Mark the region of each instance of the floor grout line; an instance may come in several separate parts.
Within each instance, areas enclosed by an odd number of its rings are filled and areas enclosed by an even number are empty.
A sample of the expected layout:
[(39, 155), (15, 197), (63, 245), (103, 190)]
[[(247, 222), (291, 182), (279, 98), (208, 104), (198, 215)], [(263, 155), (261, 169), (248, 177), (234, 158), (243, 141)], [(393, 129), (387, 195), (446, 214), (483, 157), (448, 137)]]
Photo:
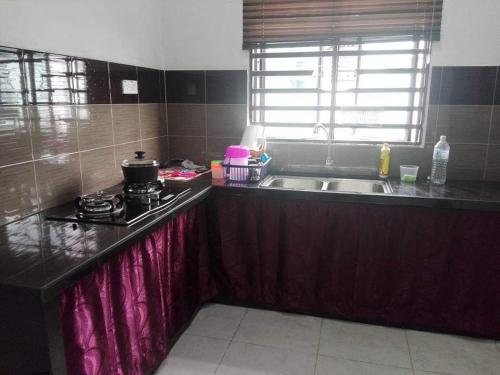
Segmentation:
[(413, 371), (414, 372), (415, 372), (415, 368), (413, 362), (413, 360), (411, 352), (410, 343), (409, 345), (408, 331), (406, 330), (404, 330), (405, 337), (407, 345), (410, 362), (411, 367)]
[(346, 361), (361, 363), (366, 364), (379, 366), (397, 369), (411, 370), (415, 370), (410, 367), (407, 367), (390, 364), (385, 364), (374, 362), (359, 360), (352, 359), (335, 355), (327, 354), (320, 354), (319, 356), (327, 357), (336, 359), (340, 359)]
[[(320, 349), (322, 341), (325, 321), (323, 317), (320, 322), (319, 336), (317, 342), (317, 346), (315, 356), (314, 370), (313, 374), (317, 375), (318, 371), (318, 361), (320, 356), (338, 359), (350, 362), (383, 367), (401, 370), (407, 370), (414, 375), (418, 372), (423, 374), (436, 375), (449, 375), (451, 374), (416, 369), (412, 355), (411, 347), (409, 341), (408, 330), (404, 330), (405, 339), (410, 360), (410, 367), (377, 362), (346, 358), (335, 354), (331, 355), (327, 354), (320, 354)], [(242, 313), (238, 323), (230, 338), (223, 338), (197, 334), (192, 334), (186, 331), (184, 334), (190, 336), (203, 337), (218, 340), (225, 341), (227, 344), (223, 354), (218, 362), (212, 375), (216, 375), (227, 357), (229, 349), (233, 343), (240, 343), (265, 348), (282, 350), (288, 352), (294, 353), (293, 352), (306, 354), (307, 352), (299, 350), (271, 345), (261, 344), (246, 341), (236, 340), (237, 334), (242, 325), (244, 320), (248, 315), (250, 309), (246, 308), (243, 313)], [(493, 340), (492, 341), (498, 351), (500, 351), (500, 342)], [(315, 353), (309, 352), (310, 355)]]
[(233, 343), (242, 344), (243, 344), (261, 347), (263, 348), (274, 349), (300, 354), (313, 354), (315, 353), (311, 352), (300, 350), (269, 345), (255, 343), (253, 342), (239, 340), (230, 341)]
[(245, 310), (230, 340), (229, 341), (225, 351), (218, 364), (213, 374), (214, 375), (216, 375), (220, 367), (224, 360), (229, 349), (229, 348), (234, 341), (233, 341), (240, 327), (242, 322), (246, 316), (248, 312), (248, 308), (245, 308)]
[(180, 336), (190, 336), (194, 337), (205, 338), (222, 341), (231, 342), (231, 340), (227, 338), (224, 338), (206, 335), (198, 334), (186, 331)]
[(317, 370), (319, 354), (320, 349), (322, 332), (323, 328), (324, 318), (322, 318), (320, 322), (320, 329), (317, 348), (316, 355), (316, 357), (314, 367), (314, 375), (317, 375)]

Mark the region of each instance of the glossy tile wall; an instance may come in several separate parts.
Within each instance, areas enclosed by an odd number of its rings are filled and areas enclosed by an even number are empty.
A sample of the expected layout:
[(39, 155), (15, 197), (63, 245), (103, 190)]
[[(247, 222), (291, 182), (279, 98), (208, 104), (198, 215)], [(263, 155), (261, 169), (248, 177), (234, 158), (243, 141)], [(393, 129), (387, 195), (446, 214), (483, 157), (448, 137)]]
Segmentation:
[(72, 200), (78, 194), (91, 192), (120, 183), (122, 179), (120, 165), (122, 160), (133, 156), (133, 152), (139, 149), (145, 150), (148, 156), (164, 162), (168, 156), (167, 125), (165, 102), (164, 71), (55, 54), (0, 47), (0, 225), (46, 208)]
[(438, 67), (433, 70), (433, 83), (431, 90), (428, 125), (426, 141), (432, 143), (438, 142), (440, 134), (446, 134), (453, 153), (449, 163), (451, 176), (458, 179), (475, 180), (500, 181), (500, 123), (499, 111), (500, 105), (500, 82), (499, 67), (487, 66), (483, 67)]
[[(448, 178), (452, 180), (473, 180), (500, 181), (500, 80), (499, 67), (434, 67), (432, 73), (429, 103), (427, 110), (427, 125), (425, 141), (423, 147), (393, 146), (391, 156), (391, 176), (398, 177), (400, 164), (416, 164), (420, 166), (419, 178), (426, 178), (430, 173), (433, 148), (441, 134), (447, 135), (451, 150), (448, 173)], [(326, 145), (295, 145), (288, 143), (273, 143), (270, 150), (274, 157), (273, 166), (275, 170), (283, 172), (293, 170), (299, 164), (324, 164), (327, 154)], [(376, 171), (378, 165), (379, 147), (355, 145), (334, 145), (333, 150), (334, 165), (342, 167), (367, 167)]]
[(169, 150), (169, 158), (187, 158), (199, 163), (207, 163), (211, 160), (223, 158), (225, 147), (231, 144), (239, 144), (247, 123), (247, 70), (211, 70), (209, 71), (166, 71), (165, 75), (167, 102)]

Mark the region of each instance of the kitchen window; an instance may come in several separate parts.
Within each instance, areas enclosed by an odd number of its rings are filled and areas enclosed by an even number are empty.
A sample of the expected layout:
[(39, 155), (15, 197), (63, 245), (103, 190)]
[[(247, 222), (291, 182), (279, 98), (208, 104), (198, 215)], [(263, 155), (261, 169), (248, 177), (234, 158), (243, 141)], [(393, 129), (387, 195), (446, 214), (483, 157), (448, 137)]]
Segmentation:
[(250, 124), (264, 124), (268, 138), (275, 139), (324, 141), (329, 137), (335, 143), (368, 143), (419, 144), (422, 139), (429, 71), (429, 59), (432, 40), (439, 40), (442, 4), (440, 0), (342, 1), (304, 1), (244, 0), (244, 47), (250, 51)]

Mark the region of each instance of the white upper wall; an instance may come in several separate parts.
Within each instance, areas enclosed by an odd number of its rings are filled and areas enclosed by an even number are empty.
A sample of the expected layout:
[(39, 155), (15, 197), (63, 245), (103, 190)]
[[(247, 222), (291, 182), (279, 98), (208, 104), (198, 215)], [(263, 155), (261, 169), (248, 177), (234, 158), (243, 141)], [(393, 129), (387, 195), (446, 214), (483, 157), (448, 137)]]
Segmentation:
[(0, 45), (58, 53), (161, 69), (165, 66), (163, 47), (162, 18), (164, 12), (164, 0), (148, 0), (144, 1), (132, 0), (0, 0)]
[[(149, 67), (170, 69), (246, 69), (248, 65), (248, 53), (242, 50), (242, 0), (18, 0), (0, 0), (0, 12), (2, 19), (0, 26), (0, 45), (46, 51)], [(500, 65), (500, 0), (444, 0), (444, 10), (441, 42), (433, 44), (432, 65)]]
[(242, 0), (166, 0), (166, 13), (164, 21), (166, 64), (167, 70), (186, 69), (246, 69), (248, 65), (248, 53), (242, 50)]
[[(241, 50), (242, 40), (242, 0), (168, 0), (164, 29), (167, 33), (166, 46), (166, 69), (224, 69), (228, 68), (243, 69), (248, 68), (248, 54)], [(433, 45), (432, 65), (500, 65), (500, 0), (444, 0), (442, 39)]]
[(451, 66), (500, 65), (500, 0), (444, 0), (443, 20), (441, 37), (441, 41), (434, 44), (431, 59), (433, 65), (440, 66)]

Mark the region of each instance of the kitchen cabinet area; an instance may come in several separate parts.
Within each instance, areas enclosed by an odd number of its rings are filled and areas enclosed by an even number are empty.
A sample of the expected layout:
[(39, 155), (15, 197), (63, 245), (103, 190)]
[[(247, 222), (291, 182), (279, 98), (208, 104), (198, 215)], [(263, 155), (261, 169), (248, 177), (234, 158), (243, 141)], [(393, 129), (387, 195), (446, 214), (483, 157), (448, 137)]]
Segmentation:
[(227, 300), (253, 305), (343, 319), (495, 338), (500, 336), (500, 304), (497, 278), (500, 271), (500, 253), (496, 237), (500, 222), (500, 213), (356, 203), (323, 202), (312, 199), (295, 199), (260, 193), (233, 194), (226, 191), (216, 191), (212, 196), (212, 209), (219, 235), (213, 241), (213, 256), (216, 260), (216, 277)]
[(139, 373), (146, 372), (156, 367), (166, 355), (179, 335), (190, 321), (200, 306), (215, 296), (215, 287), (209, 274), (209, 257), (206, 237), (204, 204), (200, 203), (169, 221), (125, 251), (116, 256), (63, 292), (60, 299), (61, 318), (64, 337), (67, 368), (68, 373), (77, 373), (82, 370), (86, 373)]
[[(42, 221), (42, 231), (36, 234), (39, 224), (33, 226), (30, 238), (21, 236), (4, 248), (4, 264), (26, 269), (1, 282), (2, 363), (5, 369), (25, 373), (49, 372), (55, 374), (106, 373), (152, 374), (204, 304), (214, 302), (321, 317), (435, 332), (442, 332), (494, 339), (500, 336), (500, 310), (498, 278), (500, 263), (495, 231), (500, 225), (500, 213), (476, 202), (478, 210), (432, 207), (432, 198), (417, 201), (431, 206), (417, 206), (410, 198), (276, 190), (215, 184), (206, 178), (190, 185), (191, 191), (166, 212), (154, 214), (137, 225), (127, 227)], [(20, 247), (35, 246), (34, 239), (40, 242), (41, 259), (31, 259)], [(31, 218), (3, 228), (12, 230), (35, 219)]]
[[(82, 374), (145, 373), (152, 370), (161, 362), (201, 305), (215, 296), (216, 290), (210, 275), (205, 203), (202, 199), (204, 192), (201, 188), (196, 194), (183, 199), (170, 211), (142, 226), (133, 228), (129, 232), (119, 227), (106, 227), (91, 225), (73, 226), (69, 223), (45, 222), (42, 242), (55, 249), (57, 241), (62, 241), (66, 248), (61, 252), (47, 253), (41, 264), (30, 267), (15, 280), (3, 282), (0, 291), (0, 328), (2, 332), (0, 359), (2, 373), (17, 374), (49, 373), (54, 374)], [(19, 244), (10, 244), (11, 248), (4, 248), (4, 262), (9, 263), (28, 261), (19, 257)], [(70, 232), (76, 232), (72, 248), (66, 247)]]
[(500, 375), (500, 47), (500, 0), (197, 0), (101, 1), (0, 1), (0, 189), (0, 375)]

